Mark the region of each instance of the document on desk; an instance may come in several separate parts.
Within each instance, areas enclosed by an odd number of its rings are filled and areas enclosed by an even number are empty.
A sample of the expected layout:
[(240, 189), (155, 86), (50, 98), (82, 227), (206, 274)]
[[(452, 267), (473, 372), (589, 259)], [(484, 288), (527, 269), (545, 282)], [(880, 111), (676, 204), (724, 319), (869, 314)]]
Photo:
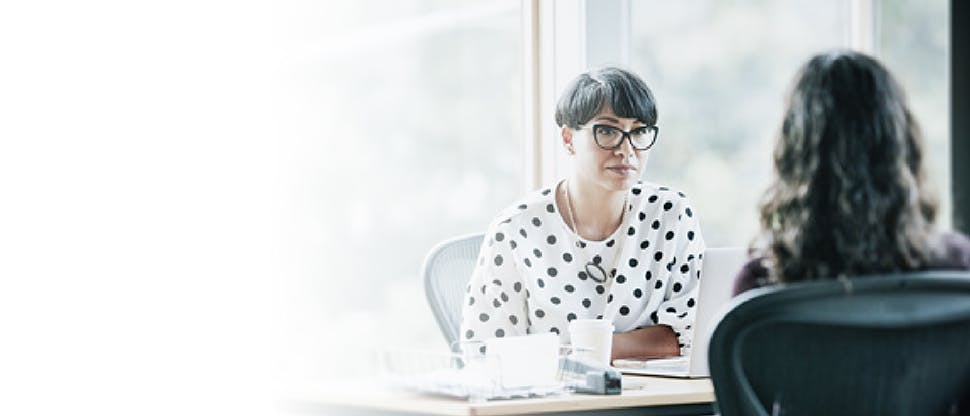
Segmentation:
[(690, 368), (690, 361), (689, 357), (674, 357), (672, 358), (646, 359), (620, 359), (614, 360), (613, 364), (615, 368), (623, 373), (629, 374), (652, 375), (668, 375), (675, 376), (688, 375)]

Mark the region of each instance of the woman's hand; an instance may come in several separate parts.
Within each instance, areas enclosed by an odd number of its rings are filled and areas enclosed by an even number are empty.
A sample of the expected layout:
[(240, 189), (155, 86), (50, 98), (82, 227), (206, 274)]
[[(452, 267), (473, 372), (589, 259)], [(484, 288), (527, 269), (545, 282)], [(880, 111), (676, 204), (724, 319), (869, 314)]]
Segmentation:
[(670, 326), (664, 325), (656, 325), (622, 333), (613, 333), (611, 360), (627, 358), (653, 358), (679, 356), (680, 351), (677, 338)]

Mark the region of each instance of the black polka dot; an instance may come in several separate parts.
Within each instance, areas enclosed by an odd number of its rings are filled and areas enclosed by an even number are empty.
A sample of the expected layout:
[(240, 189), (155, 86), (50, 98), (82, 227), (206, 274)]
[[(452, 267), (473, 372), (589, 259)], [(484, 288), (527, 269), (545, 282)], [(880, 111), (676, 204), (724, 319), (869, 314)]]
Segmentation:
[(518, 319), (517, 316), (513, 315), (510, 315), (509, 318), (510, 322), (514, 325), (515, 325), (518, 323)]
[(652, 195), (648, 198), (648, 202), (653, 203), (657, 201), (658, 197), (657, 195)]
[(689, 207), (685, 209), (685, 212), (688, 217), (692, 217), (692, 211)]
[(624, 275), (620, 275), (616, 277), (616, 281), (618, 284), (622, 284), (625, 283), (626, 279), (626, 278)]
[(692, 231), (688, 231), (687, 236), (689, 238), (687, 239), (692, 241), (694, 237), (694, 232)]
[(662, 288), (663, 284), (663, 282), (662, 280), (658, 280), (655, 285), (655, 289), (659, 289)]
[(527, 238), (527, 233), (524, 229), (520, 229), (519, 231), (520, 235), (524, 238)]
[(610, 275), (611, 277), (615, 277), (617, 272), (618, 271), (614, 268), (615, 269), (611, 269)]
[(547, 204), (546, 208), (547, 212), (552, 213), (556, 212), (555, 211), (554, 205), (550, 203), (551, 204)]
[(494, 264), (497, 266), (501, 266), (503, 262), (503, 259), (501, 255), (497, 255), (494, 260)]
[(531, 267), (532, 264), (531, 263), (530, 259), (524, 257), (523, 262), (527, 267)]
[(687, 304), (688, 307), (693, 307), (695, 304), (695, 300), (693, 298), (689, 298), (691, 299), (688, 299)]
[(579, 273), (578, 271), (577, 277), (581, 280), (587, 280), (588, 278), (588, 276), (586, 272), (584, 271), (580, 271)]
[(549, 235), (546, 240), (548, 244), (552, 245), (556, 243), (556, 237), (553, 235)]
[(531, 221), (534, 226), (538, 226), (537, 227), (541, 225), (541, 222), (539, 218), (537, 217), (533, 217), (532, 221)]
[(632, 226), (628, 228), (627, 234), (631, 236), (635, 234), (636, 231), (634, 227), (633, 228)]
[(613, 300), (613, 296), (614, 295), (610, 294), (607, 299), (607, 303), (611, 303)]
[(598, 255), (595, 255), (592, 260), (594, 264), (599, 264), (602, 262), (602, 258)]
[(591, 305), (591, 300), (587, 298), (584, 298), (581, 303), (585, 308), (589, 308)]
[(479, 316), (480, 321), (483, 322), (487, 322), (489, 319), (489, 315), (485, 313), (481, 313)]
[(650, 316), (651, 321), (655, 324), (658, 323), (658, 316), (656, 312), (652, 312)]
[(500, 232), (499, 232), (495, 234), (495, 240), (499, 242), (503, 241), (504, 239), (504, 234)]
[(540, 193), (544, 196), (547, 195), (551, 192), (551, 189), (549, 188), (545, 189)]
[(625, 305), (620, 307), (619, 311), (621, 315), (625, 316), (629, 314), (630, 310), (628, 306)]
[(645, 274), (645, 279), (647, 280), (651, 280), (652, 278), (652, 272), (649, 270), (647, 270)]
[(640, 288), (636, 288), (633, 292), (634, 297), (639, 298), (641, 298), (643, 294), (643, 292)]
[(605, 287), (602, 285), (597, 285), (595, 288), (596, 292), (599, 294), (603, 294), (605, 291)]
[(482, 345), (483, 346), (479, 347), (479, 353), (481, 354), (485, 354), (486, 352), (486, 346)]
[(524, 210), (527, 209), (527, 205), (525, 204), (520, 204), (518, 207), (518, 209)]
[(585, 242), (581, 241), (577, 241), (577, 245), (581, 248), (584, 248), (588, 245)]
[(515, 282), (513, 286), (513, 288), (517, 294), (518, 293), (521, 292), (522, 286), (520, 282)]
[(570, 321), (574, 320), (578, 317), (573, 313), (569, 313), (567, 316), (567, 322)]
[(660, 224), (659, 220), (654, 220), (651, 225), (651, 228), (655, 230), (659, 229), (661, 224)]
[(663, 204), (663, 209), (666, 211), (670, 210), (673, 206), (673, 204), (672, 203), (668, 201), (669, 202), (665, 202), (664, 206)]
[(572, 257), (571, 253), (567, 253), (569, 252), (565, 253), (564, 253), (562, 257), (565, 262), (571, 262), (573, 257)]
[(638, 216), (638, 217), (640, 221), (644, 221), (646, 217), (646, 214), (644, 212), (640, 212)]
[(639, 195), (641, 193), (641, 189), (635, 187), (631, 189), (631, 192), (635, 195)]
[(550, 297), (550, 302), (556, 305), (560, 304), (561, 303), (561, 299), (557, 297), (552, 297), (551, 299)]
[(560, 330), (558, 328), (554, 327), (552, 327), (551, 329), (550, 327), (550, 332), (554, 333), (558, 335), (560, 334)]
[(471, 330), (467, 330), (465, 334), (466, 339), (470, 339), (474, 337), (474, 332)]
[(575, 291), (575, 287), (573, 286), (574, 285), (568, 284), (564, 286), (564, 290), (569, 293), (573, 293)]
[(517, 248), (517, 244), (514, 240), (510, 240), (509, 244), (510, 244), (511, 249), (513, 249), (513, 250)]
[(668, 240), (672, 240), (674, 236), (674, 232), (672, 231), (668, 231), (665, 235), (665, 239)]
[(673, 292), (680, 292), (680, 291), (682, 288), (682, 284), (680, 283), (675, 283), (672, 288)]
[(500, 328), (495, 331), (495, 336), (499, 338), (506, 336), (504, 330)]
[(509, 300), (509, 299), (508, 295), (504, 292), (503, 291), (500, 295), (502, 302), (508, 302)]
[(641, 242), (640, 247), (641, 249), (645, 249), (649, 247), (649, 243), (650, 244), (648, 240), (643, 240), (645, 241)]
[(545, 316), (545, 312), (543, 310), (539, 309), (538, 308), (535, 312), (535, 316), (539, 318), (543, 318)]
[(557, 269), (551, 267), (547, 269), (547, 273), (550, 277), (554, 277), (558, 274)]
[(607, 247), (611, 247), (615, 244), (615, 240), (614, 239), (610, 239), (606, 244)]
[(492, 282), (493, 285), (498, 286), (502, 286), (502, 282), (500, 280), (496, 279), (495, 278)]
[(543, 279), (539, 278), (537, 280), (537, 284), (539, 288), (544, 288), (545, 283), (544, 283)]
[(498, 299), (493, 299), (493, 307), (498, 308), (502, 307), (501, 306), (501, 304)]
[(656, 261), (660, 261), (663, 257), (663, 252), (661, 251), (657, 251), (654, 256), (655, 260)]
[(676, 313), (676, 309), (672, 307), (667, 307), (665, 311), (668, 313)]
[(633, 258), (631, 258), (628, 263), (630, 266), (631, 267), (635, 267), (639, 264), (638, 263), (637, 259)]
[(533, 253), (536, 258), (541, 258), (542, 256), (542, 254), (540, 250), (539, 249), (535, 249), (534, 248)]
[(687, 264), (683, 264), (680, 269), (681, 273), (686, 273), (689, 271), (689, 267)]

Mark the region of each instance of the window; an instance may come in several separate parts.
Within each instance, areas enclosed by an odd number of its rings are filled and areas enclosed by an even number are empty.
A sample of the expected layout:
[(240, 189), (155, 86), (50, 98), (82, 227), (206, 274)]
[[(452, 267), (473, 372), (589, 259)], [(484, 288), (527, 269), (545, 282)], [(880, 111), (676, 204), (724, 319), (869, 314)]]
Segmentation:
[(427, 251), (440, 240), (463, 233), (482, 232), (494, 215), (521, 195), (524, 185), (521, 37), (520, 4), (517, 0), (446, 2), (411, 0), (343, 2), (322, 6), (304, 5), (288, 23), (294, 38), (304, 39), (302, 61), (288, 63), (287, 96), (299, 99), (285, 106), (292, 114), (282, 116), (300, 124), (290, 129), (301, 136), (299, 158), (286, 162), (300, 187), (287, 194), (299, 195), (287, 230), (296, 281), (286, 282), (283, 325), (288, 338), (282, 365), (289, 378), (355, 371), (360, 363), (345, 359), (365, 350), (391, 345), (447, 349), (425, 301), (418, 269)]
[(758, 230), (757, 204), (771, 176), (771, 153), (780, 123), (785, 97), (798, 68), (815, 52), (852, 46), (860, 27), (874, 27), (874, 45), (854, 45), (871, 48), (901, 80), (926, 136), (927, 162), (931, 180), (939, 187), (942, 203), (940, 225), (949, 226), (949, 191), (947, 77), (947, 2), (943, 1), (882, 0), (872, 4), (872, 13), (859, 14), (849, 3), (841, 0), (807, 1), (714, 1), (670, 2), (649, 0), (630, 2), (630, 67), (643, 76), (656, 94), (660, 113), (660, 137), (646, 169), (645, 179), (681, 188), (690, 195), (700, 214), (709, 246), (747, 245)]
[(949, 2), (945, 0), (916, 1), (912, 0), (880, 0), (878, 4), (879, 27), (876, 47), (880, 57), (903, 85), (908, 97), (911, 109), (920, 123), (924, 136), (924, 161), (931, 182), (935, 185), (940, 198), (940, 211), (938, 215), (938, 226), (948, 230), (952, 225), (952, 209), (950, 163), (950, 114), (948, 102), (950, 88), (949, 75)]

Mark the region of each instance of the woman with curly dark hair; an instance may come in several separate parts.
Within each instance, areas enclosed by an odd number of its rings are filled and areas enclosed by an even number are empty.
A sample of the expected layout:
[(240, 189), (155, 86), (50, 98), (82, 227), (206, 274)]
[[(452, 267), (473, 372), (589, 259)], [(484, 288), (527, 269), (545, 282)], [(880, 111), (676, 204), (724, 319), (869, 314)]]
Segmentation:
[(743, 267), (735, 284), (735, 294), (766, 284), (932, 269), (970, 269), (970, 241), (962, 234), (936, 231), (933, 225), (938, 205), (924, 175), (921, 136), (918, 125), (908, 108), (902, 89), (889, 72), (875, 58), (856, 52), (838, 51), (814, 56), (801, 68), (789, 97), (774, 155), (775, 178), (765, 193), (760, 208), (761, 234), (754, 252), (760, 254)]

